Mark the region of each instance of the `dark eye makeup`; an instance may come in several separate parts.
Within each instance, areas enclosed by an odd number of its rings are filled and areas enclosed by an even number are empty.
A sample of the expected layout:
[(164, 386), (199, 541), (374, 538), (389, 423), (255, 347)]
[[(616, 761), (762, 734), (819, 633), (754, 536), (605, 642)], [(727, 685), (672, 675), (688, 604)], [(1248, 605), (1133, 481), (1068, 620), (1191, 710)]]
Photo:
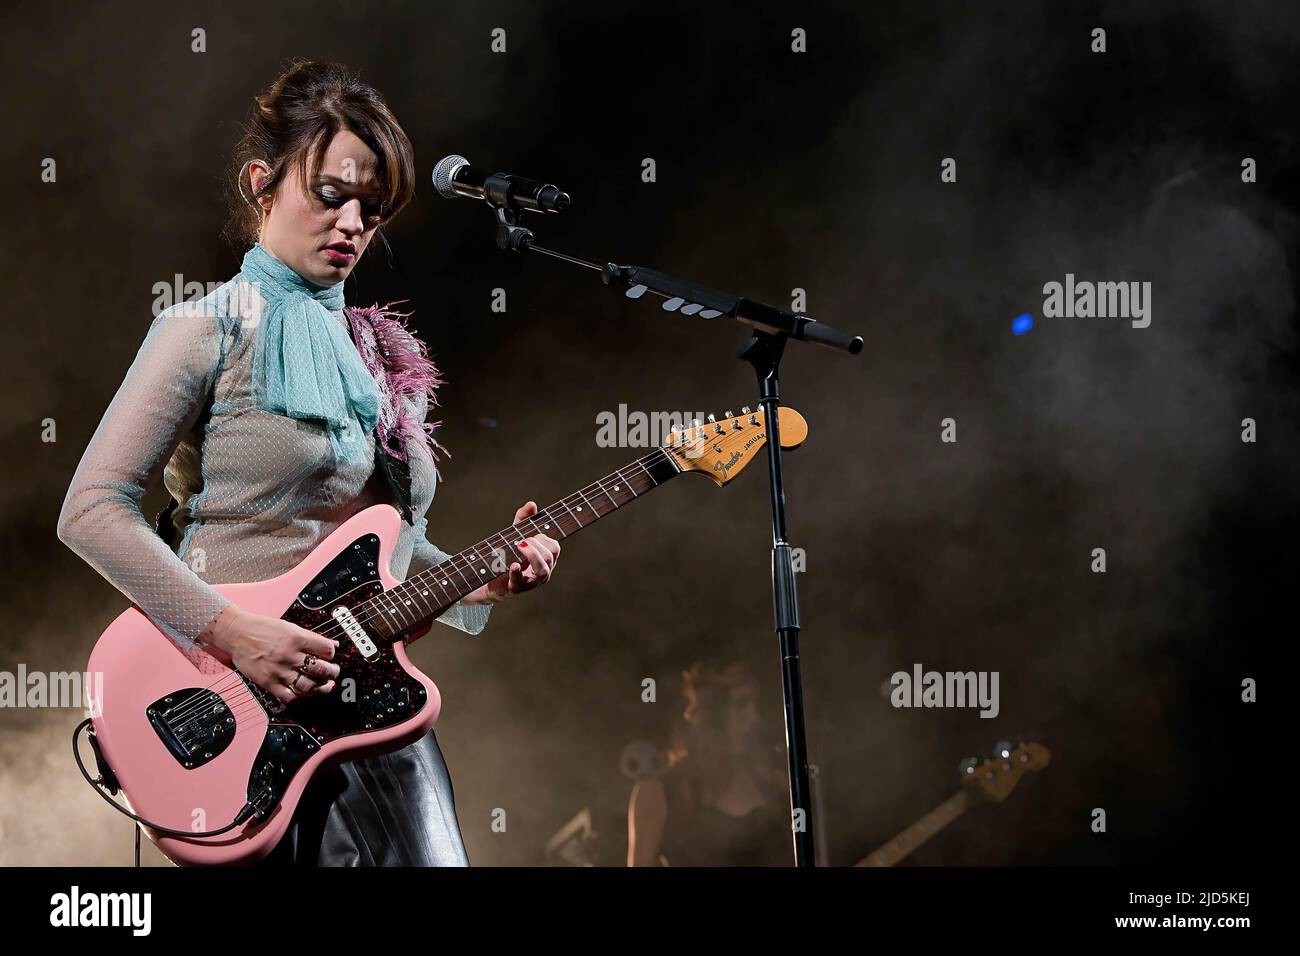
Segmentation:
[[(348, 200), (327, 185), (316, 190), (317, 197), (329, 208), (339, 208)], [(379, 202), (370, 200), (362, 202), (362, 215), (369, 219), (377, 219), (382, 218), (382, 208)]]

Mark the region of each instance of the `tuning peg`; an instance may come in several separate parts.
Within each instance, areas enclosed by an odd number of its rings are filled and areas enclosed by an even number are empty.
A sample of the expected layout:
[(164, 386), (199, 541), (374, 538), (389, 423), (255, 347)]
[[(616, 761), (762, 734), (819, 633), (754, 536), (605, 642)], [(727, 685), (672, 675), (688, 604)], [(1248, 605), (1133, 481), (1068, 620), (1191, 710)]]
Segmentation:
[(742, 406), (742, 415), (748, 415), (751, 411), (750, 406), (744, 405), (746, 406)]
[(706, 417), (709, 423), (713, 423), (717, 420), (713, 413), (709, 413)]
[(724, 414), (725, 419), (726, 418), (730, 418), (734, 417), (731, 411), (727, 410)]
[(692, 420), (692, 427), (698, 428), (702, 424), (700, 418), (696, 418)]
[(1012, 746), (1009, 741), (999, 741), (994, 746), (994, 756), (1004, 759), (1010, 756), (1012, 750)]
[(980, 762), (977, 757), (966, 757), (959, 764), (959, 772), (962, 777), (973, 775), (976, 768)]

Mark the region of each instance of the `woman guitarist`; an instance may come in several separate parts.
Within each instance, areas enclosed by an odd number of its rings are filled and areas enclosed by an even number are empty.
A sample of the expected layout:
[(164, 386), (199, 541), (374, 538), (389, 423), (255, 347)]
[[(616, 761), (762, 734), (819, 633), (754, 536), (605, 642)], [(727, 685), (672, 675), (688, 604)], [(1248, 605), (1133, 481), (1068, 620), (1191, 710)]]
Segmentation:
[[(343, 284), (382, 227), (413, 197), (414, 161), (410, 142), (380, 94), (340, 66), (297, 60), (256, 100), (233, 164), (232, 216), (226, 233), (247, 249), (239, 274), (200, 300), (182, 303), (159, 313), (83, 456), (59, 514), (58, 536), (146, 613), (183, 651), (212, 648), (281, 702), (336, 692), (333, 641), (280, 619), (242, 611), (209, 584), (260, 581), (290, 570), (347, 518), (381, 501), (395, 504), (404, 517), (390, 570), (399, 581), (449, 558), (425, 537), (437, 473), (427, 411), (440, 380), (422, 345), (388, 309), (346, 309)], [(296, 865), (468, 865), (448, 772), (432, 730), (418, 742), (391, 754), (346, 762), (313, 778), (285, 836), (264, 863)], [(520, 541), (530, 566), (517, 562), (449, 609), (439, 620), (473, 635), (484, 629), (492, 604), (547, 582), (561, 547), (547, 535)], [(173, 499), (153, 530), (139, 505), (161, 476)], [(537, 511), (531, 500), (516, 512), (515, 524)]]

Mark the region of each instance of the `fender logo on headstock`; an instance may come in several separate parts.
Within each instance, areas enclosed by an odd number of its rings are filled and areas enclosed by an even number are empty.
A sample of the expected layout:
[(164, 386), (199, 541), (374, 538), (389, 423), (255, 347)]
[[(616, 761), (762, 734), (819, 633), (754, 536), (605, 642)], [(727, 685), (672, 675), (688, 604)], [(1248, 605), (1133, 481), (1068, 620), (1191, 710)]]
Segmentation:
[(738, 452), (732, 452), (731, 457), (725, 462), (721, 461), (717, 461), (714, 466), (715, 470), (720, 471), (726, 474), (736, 463), (742, 459), (742, 454)]

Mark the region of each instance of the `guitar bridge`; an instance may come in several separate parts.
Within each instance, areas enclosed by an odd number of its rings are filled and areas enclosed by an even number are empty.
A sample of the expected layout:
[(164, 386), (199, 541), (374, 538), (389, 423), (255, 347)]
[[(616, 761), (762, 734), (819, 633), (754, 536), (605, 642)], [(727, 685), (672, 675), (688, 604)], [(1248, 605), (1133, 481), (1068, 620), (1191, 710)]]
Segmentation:
[(236, 722), (225, 702), (217, 693), (207, 689), (186, 688), (158, 700), (146, 708), (146, 716), (154, 731), (175, 760), (187, 769), (194, 769), (204, 765), (222, 753), (229, 745), (236, 731)]

